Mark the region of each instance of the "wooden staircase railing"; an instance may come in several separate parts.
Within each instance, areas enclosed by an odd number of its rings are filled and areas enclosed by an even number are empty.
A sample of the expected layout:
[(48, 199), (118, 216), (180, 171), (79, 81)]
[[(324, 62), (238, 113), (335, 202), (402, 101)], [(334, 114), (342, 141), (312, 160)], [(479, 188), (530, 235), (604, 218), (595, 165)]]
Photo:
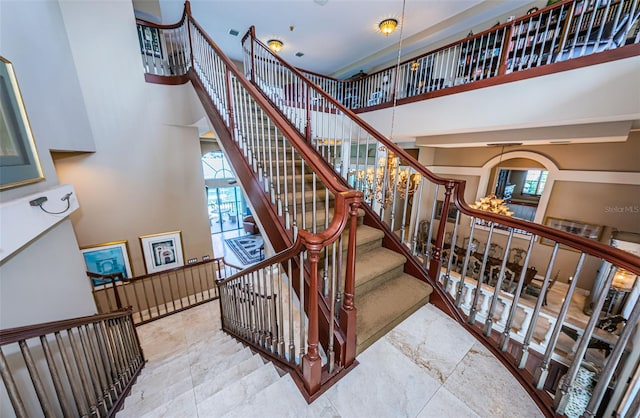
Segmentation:
[[(260, 301), (270, 300), (265, 295), (242, 289), (243, 280), (254, 280), (270, 271), (287, 272), (285, 281), (297, 277), (295, 268), (303, 272), (303, 284), (295, 292), (302, 301), (312, 303), (311, 293), (318, 295), (318, 321), (307, 325), (320, 328), (317, 343), (324, 348), (346, 335), (346, 352), (352, 331), (336, 326), (332, 336), (321, 328), (333, 324), (329, 299), (315, 289), (316, 256), (311, 254), (336, 243), (348, 216), (361, 204), (347, 185), (362, 192), (367, 221), (386, 231), (385, 243), (409, 257), (405, 269), (417, 271), (435, 287), (435, 303), (471, 332), (497, 356), (527, 390), (546, 415), (562, 414), (571, 402), (578, 373), (593, 359), (592, 342), (603, 338), (597, 314), (576, 325), (568, 313), (585, 262), (606, 262), (603, 287), (608, 290), (619, 273), (640, 275), (640, 258), (618, 249), (556, 229), (474, 209), (463, 200), (465, 182), (434, 175), (396, 145), (370, 127), (301, 72), (276, 57), (250, 33), (243, 40), (246, 73), (259, 91), (245, 80), (190, 15), (188, 2), (183, 22), (190, 37), (181, 47), (190, 58), (188, 74), (220, 136), (220, 142), (233, 164), (276, 250), (285, 252), (256, 266), (249, 276), (242, 274), (222, 284), (230, 294), (239, 290), (237, 301), (260, 295)], [(595, 369), (596, 382), (583, 415), (591, 417), (628, 394), (626, 384), (640, 356), (635, 329), (640, 311), (636, 303), (618, 328), (604, 337), (609, 349)], [(313, 229), (308, 233), (300, 231), (299, 218), (287, 201), (290, 191), (307, 191), (303, 169), (299, 181), (288, 188), (278, 180), (282, 161), (298, 161), (315, 173), (313, 183), (321, 182), (328, 212), (332, 200), (342, 213), (333, 216), (330, 237)], [(560, 248), (570, 248), (580, 253), (558, 310), (550, 316), (543, 308)], [(496, 243), (503, 247), (506, 255), (518, 243), (529, 248), (510, 293), (502, 290), (508, 272), (506, 256), (492, 280), (488, 269), (495, 266), (488, 250)], [(540, 284), (538, 297), (528, 309), (523, 308), (523, 293), (529, 285), (530, 257), (538, 237), (552, 244), (552, 251), (545, 266), (538, 266)], [(323, 390), (317, 389), (318, 373), (315, 342), (306, 341), (307, 370), (301, 370), (309, 400)], [(565, 356), (558, 352), (561, 333), (578, 328), (578, 341)], [(461, 247), (460, 233), (467, 233), (470, 242), (477, 237), (484, 237), (485, 251)], [(599, 312), (608, 298), (605, 291), (595, 299), (594, 312)], [(304, 306), (307, 311), (316, 313), (316, 304)], [(307, 334), (315, 339), (318, 334), (310, 329)], [(345, 294), (350, 285), (347, 273)], [(340, 367), (349, 367), (349, 358)]]
[(216, 280), (230, 276), (241, 270), (242, 268), (226, 262), (223, 257), (211, 259), (164, 271), (131, 278), (125, 278), (122, 273), (106, 274), (87, 272), (87, 276), (92, 280), (93, 288), (93, 294), (99, 313), (107, 313), (131, 306), (133, 320), (136, 326), (149, 322), (219, 298), (219, 293), (216, 284)]
[[(376, 131), (302, 73), (275, 55), (256, 38), (252, 28), (244, 38), (245, 72), (307, 141), (314, 146), (345, 183), (362, 192), (368, 216), (365, 220), (386, 231), (385, 245), (405, 253), (409, 260), (405, 269), (424, 269), (430, 283), (436, 290), (434, 302), (464, 326), (489, 348), (517, 378), (547, 415), (563, 414), (572, 400), (577, 375), (585, 363), (596, 362), (596, 383), (584, 416), (594, 416), (611, 402), (617, 403), (625, 392), (628, 375), (640, 359), (639, 336), (634, 330), (640, 310), (637, 305), (628, 312), (626, 321), (613, 332), (603, 336), (597, 313), (576, 324), (568, 313), (573, 295), (580, 280), (585, 260), (608, 263), (603, 289), (609, 289), (619, 273), (637, 276), (640, 272), (640, 258), (610, 246), (542, 225), (471, 208), (464, 200), (464, 181), (437, 177), (388, 139)], [(580, 253), (573, 270), (560, 307), (550, 315), (543, 309), (560, 248), (570, 248)], [(545, 266), (538, 266), (540, 286), (538, 296), (532, 306), (526, 306), (521, 296), (531, 285), (531, 255), (538, 237), (551, 244), (553, 250)], [(507, 256), (511, 249), (524, 244), (528, 247), (525, 263), (517, 267), (518, 272), (508, 293), (503, 290), (509, 269)], [(577, 327), (580, 331), (577, 345), (564, 354), (559, 353), (560, 336)], [(469, 243), (476, 237), (482, 237), (485, 244), (484, 250), (461, 246), (460, 233), (468, 234)], [(604, 338), (608, 348), (605, 358), (593, 359), (592, 342)], [(502, 247), (505, 255), (499, 263), (489, 254), (494, 243)], [(599, 313), (607, 300), (606, 290), (596, 297), (594, 312)], [(491, 278), (490, 270), (499, 272)]]
[(95, 315), (4, 330), (0, 330), (0, 372), (6, 393), (16, 416), (22, 418), (37, 416), (53, 417), (58, 416), (102, 416), (113, 417), (122, 405), (145, 362), (138, 338), (134, 328), (131, 308), (106, 314)]

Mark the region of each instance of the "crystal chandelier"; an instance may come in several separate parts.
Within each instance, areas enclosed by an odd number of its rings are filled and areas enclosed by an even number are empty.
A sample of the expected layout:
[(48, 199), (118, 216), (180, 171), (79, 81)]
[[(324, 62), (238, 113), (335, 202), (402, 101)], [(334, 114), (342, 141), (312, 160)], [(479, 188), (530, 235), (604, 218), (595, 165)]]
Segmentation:
[[(417, 190), (422, 178), (421, 173), (417, 173), (410, 174), (410, 168), (402, 169), (399, 167), (400, 159), (393, 154), (393, 152), (389, 152), (388, 156), (379, 159), (377, 167), (369, 167), (364, 170), (359, 170), (356, 177), (364, 193), (364, 199), (371, 201), (375, 200), (385, 208), (394, 200), (397, 194), (401, 199), (410, 198)], [(382, 152), (387, 148), (381, 147)]]

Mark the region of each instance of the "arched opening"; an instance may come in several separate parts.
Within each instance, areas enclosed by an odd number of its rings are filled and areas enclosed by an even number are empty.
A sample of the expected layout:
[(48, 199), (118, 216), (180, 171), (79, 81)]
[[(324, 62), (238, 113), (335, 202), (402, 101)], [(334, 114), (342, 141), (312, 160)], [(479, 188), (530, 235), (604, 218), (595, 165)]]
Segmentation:
[(552, 161), (540, 154), (524, 151), (514, 151), (495, 157), (487, 162), (482, 168), (482, 173), (478, 189), (478, 198), (494, 193), (499, 197), (504, 199), (514, 217), (534, 222), (542, 223), (543, 218), (552, 188), (554, 180), (557, 176), (558, 168)]

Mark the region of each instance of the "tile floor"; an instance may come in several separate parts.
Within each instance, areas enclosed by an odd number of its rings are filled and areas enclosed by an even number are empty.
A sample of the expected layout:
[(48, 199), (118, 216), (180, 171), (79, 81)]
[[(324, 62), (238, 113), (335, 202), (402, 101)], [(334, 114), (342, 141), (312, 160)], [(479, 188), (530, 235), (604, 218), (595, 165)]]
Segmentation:
[[(358, 357), (360, 365), (312, 404), (308, 406), (288, 376), (242, 402), (242, 407), (230, 411), (230, 416), (267, 418), (287, 416), (298, 417), (413, 417), (417, 418), (436, 417), (539, 417), (544, 416), (516, 381), (493, 356), (465, 330), (432, 305), (426, 305), (400, 324)], [(217, 338), (221, 334), (218, 303), (215, 301), (137, 328), (148, 363), (145, 367), (162, 369), (163, 364), (182, 360), (171, 360), (176, 353), (186, 350), (196, 355), (198, 349), (206, 350), (206, 338)], [(187, 389), (184, 381), (175, 387), (174, 400), (185, 407), (154, 410), (153, 416), (207, 417), (207, 403), (212, 403), (211, 398), (205, 399), (197, 387), (203, 378), (189, 373), (189, 368), (177, 367), (186, 376)], [(171, 398), (173, 387), (159, 382), (158, 389), (164, 397)], [(227, 368), (235, 363), (232, 355), (223, 362)], [(273, 380), (265, 369), (261, 379)], [(235, 392), (231, 397), (242, 396)]]

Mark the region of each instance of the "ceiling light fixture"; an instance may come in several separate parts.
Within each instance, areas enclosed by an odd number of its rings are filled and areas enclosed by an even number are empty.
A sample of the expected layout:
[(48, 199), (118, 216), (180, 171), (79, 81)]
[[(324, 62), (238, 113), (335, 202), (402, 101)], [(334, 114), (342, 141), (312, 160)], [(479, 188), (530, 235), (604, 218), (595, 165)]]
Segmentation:
[(277, 39), (272, 39), (267, 41), (267, 44), (271, 51), (275, 52), (276, 53), (280, 52), (283, 47), (283, 42)]
[(383, 34), (387, 36), (394, 32), (398, 24), (398, 20), (391, 18), (381, 21), (378, 26), (380, 30)]

